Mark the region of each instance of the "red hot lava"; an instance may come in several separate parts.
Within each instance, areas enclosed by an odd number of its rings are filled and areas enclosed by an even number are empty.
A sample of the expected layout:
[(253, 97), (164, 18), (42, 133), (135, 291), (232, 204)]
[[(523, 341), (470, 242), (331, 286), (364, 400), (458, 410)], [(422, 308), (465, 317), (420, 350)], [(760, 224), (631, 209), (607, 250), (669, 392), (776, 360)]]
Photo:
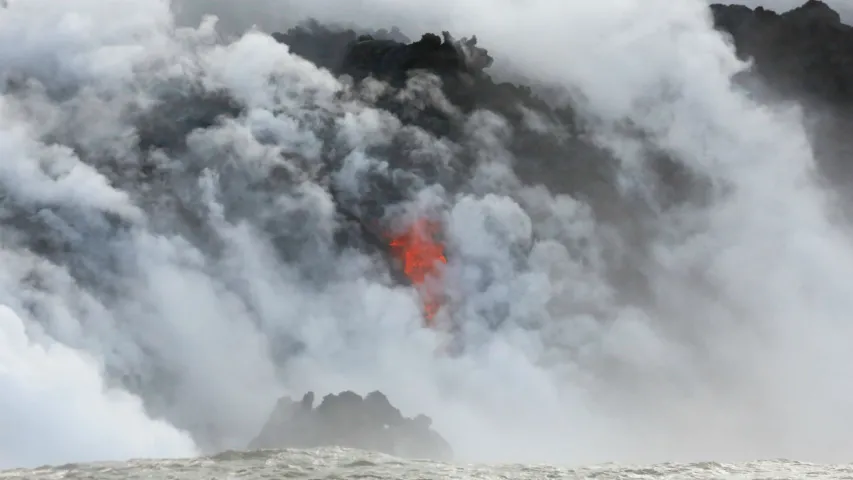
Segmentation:
[(440, 228), (438, 223), (425, 219), (420, 219), (415, 222), (406, 230), (400, 234), (391, 238), (390, 243), (391, 251), (395, 258), (401, 262), (404, 273), (409, 278), (420, 294), (424, 307), (426, 326), (433, 327), (435, 320), (435, 316), (442, 303), (441, 284), (441, 272), (442, 264), (448, 263), (444, 254), (444, 247), (435, 237)]

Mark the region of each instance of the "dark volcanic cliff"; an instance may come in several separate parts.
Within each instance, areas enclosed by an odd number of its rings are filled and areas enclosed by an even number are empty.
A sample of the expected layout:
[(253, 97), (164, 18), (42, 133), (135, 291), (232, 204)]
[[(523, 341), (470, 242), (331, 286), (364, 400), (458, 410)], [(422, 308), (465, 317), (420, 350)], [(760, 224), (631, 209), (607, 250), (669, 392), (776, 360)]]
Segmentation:
[(839, 14), (823, 2), (810, 0), (798, 8), (780, 14), (761, 7), (753, 9), (740, 5), (727, 5), (715, 4), (711, 6), (716, 27), (730, 37), (740, 56), (753, 61), (753, 66), (745, 77), (759, 80), (763, 86), (771, 87), (772, 97), (802, 100), (807, 108), (814, 149), (821, 169), (832, 184), (840, 186), (843, 197), (851, 195), (849, 187), (853, 186), (853, 141), (849, 133), (853, 128), (853, 27), (843, 23)]
[(413, 418), (405, 418), (397, 408), (393, 407), (383, 393), (377, 391), (370, 393), (363, 398), (350, 390), (339, 394), (325, 396), (319, 405), (314, 407), (314, 392), (308, 392), (299, 403), (285, 397), (280, 399), (260, 433), (248, 446), (252, 449), (277, 448), (313, 448), (325, 446), (337, 446), (370, 450), (403, 457), (422, 458), (447, 461), (453, 458), (452, 448), (438, 433), (431, 429), (431, 419), (423, 414)]
[(716, 27), (730, 35), (739, 54), (744, 58), (752, 58), (755, 63), (755, 70), (768, 83), (784, 92), (826, 101), (838, 106), (853, 107), (853, 27), (842, 23), (840, 15), (827, 5), (817, 0), (810, 0), (803, 5), (785, 13), (778, 13), (759, 7), (753, 9), (740, 5), (729, 5), (715, 4), (711, 6)]

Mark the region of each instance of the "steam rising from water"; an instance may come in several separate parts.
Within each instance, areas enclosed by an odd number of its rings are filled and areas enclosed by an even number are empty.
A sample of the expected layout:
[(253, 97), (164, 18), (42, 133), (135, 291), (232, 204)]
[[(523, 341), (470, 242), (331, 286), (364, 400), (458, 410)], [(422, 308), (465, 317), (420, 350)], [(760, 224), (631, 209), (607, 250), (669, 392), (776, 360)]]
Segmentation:
[[(458, 358), (440, 354), (448, 339), (423, 329), (416, 294), (378, 281), (374, 260), (356, 252), (333, 254), (334, 206), (324, 187), (310, 181), (272, 190), (254, 187), (283, 171), (310, 178), (325, 145), (352, 152), (336, 175), (340, 184), (356, 190), (366, 169), (386, 167), (365, 152), (402, 132), (400, 121), (341, 93), (346, 87), (259, 32), (220, 46), (210, 21), (196, 28), (176, 28), (165, 0), (15, 0), (0, 15), (0, 74), (11, 83), (0, 99), (0, 190), (4, 196), (0, 282), (0, 466), (154, 455), (189, 455), (201, 449), (240, 448), (256, 433), (278, 394), (380, 389), (408, 413), (427, 412), (465, 459), (571, 461), (781, 457), (833, 459), (849, 451), (853, 390), (847, 384), (851, 330), (845, 314), (853, 308), (853, 255), (849, 237), (829, 222), (831, 199), (812, 179), (813, 157), (797, 112), (753, 104), (730, 87), (728, 78), (742, 67), (710, 23), (701, 1), (490, 2), (487, 10), (478, 2), (365, 0), (351, 19), (369, 28), (399, 24), (413, 35), (437, 25), (462, 34), (476, 33), (497, 59), (506, 58), (538, 80), (563, 85), (583, 94), (585, 114), (599, 125), (595, 139), (620, 157), (625, 196), (645, 194), (655, 215), (647, 225), (654, 235), (645, 251), (599, 220), (581, 200), (514, 183), (505, 150), (500, 119), (474, 115), (468, 124), (485, 160), (469, 182), (479, 196), (456, 196), (430, 186), (420, 193), (420, 207), (442, 211), (449, 235), (448, 288), (466, 349)], [(135, 146), (138, 128), (162, 121), (159, 99), (222, 90), (249, 106), (247, 113), (222, 124), (185, 133), (187, 153), (143, 156)], [(715, 188), (705, 200), (665, 209), (641, 177), (646, 160), (637, 144), (614, 127), (626, 120)], [(645, 286), (608, 282), (607, 270), (624, 255), (646, 254)], [(290, 7), (325, 20), (344, 20), (352, 13), (319, 0)], [(452, 150), (428, 137), (421, 146), (442, 159)], [(644, 290), (643, 301), (626, 304), (619, 293)], [(192, 108), (176, 104), (175, 119), (194, 114)], [(506, 322), (496, 331), (487, 328), (502, 311)]]

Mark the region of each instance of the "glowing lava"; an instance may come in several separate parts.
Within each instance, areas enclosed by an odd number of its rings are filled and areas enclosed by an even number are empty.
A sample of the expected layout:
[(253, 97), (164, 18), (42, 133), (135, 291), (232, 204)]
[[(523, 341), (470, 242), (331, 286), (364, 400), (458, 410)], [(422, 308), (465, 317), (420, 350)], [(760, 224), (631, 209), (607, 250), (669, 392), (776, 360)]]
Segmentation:
[(401, 234), (392, 238), (390, 242), (391, 251), (395, 258), (401, 262), (404, 273), (418, 290), (424, 305), (426, 324), (430, 327), (434, 325), (434, 318), (442, 302), (442, 295), (440, 290), (441, 272), (441, 265), (447, 263), (443, 245), (434, 238), (439, 231), (439, 224), (423, 219), (417, 221)]

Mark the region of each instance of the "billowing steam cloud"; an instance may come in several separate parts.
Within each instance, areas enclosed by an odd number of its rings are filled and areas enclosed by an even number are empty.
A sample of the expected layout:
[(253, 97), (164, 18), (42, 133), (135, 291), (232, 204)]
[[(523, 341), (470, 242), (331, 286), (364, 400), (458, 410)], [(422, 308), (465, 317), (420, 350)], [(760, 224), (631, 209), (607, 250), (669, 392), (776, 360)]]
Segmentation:
[(195, 448), (191, 439), (164, 422), (153, 421), (146, 415), (138, 398), (119, 390), (106, 390), (96, 361), (63, 345), (48, 340), (46, 345), (34, 344), (28, 336), (23, 321), (7, 307), (2, 307), (2, 355), (2, 386), (4, 394), (0, 418), (4, 427), (1, 436), (3, 448), (0, 460), (4, 466), (21, 465), (36, 465), (45, 460), (71, 459), (96, 461), (105, 458), (123, 458), (145, 455), (163, 456), (193, 452)]
[[(461, 455), (469, 459), (578, 461), (780, 457), (834, 458), (849, 451), (853, 389), (847, 385), (852, 334), (846, 315), (853, 307), (853, 253), (848, 236), (828, 221), (831, 198), (811, 180), (813, 157), (797, 112), (755, 105), (730, 87), (729, 78), (743, 66), (711, 27), (703, 1), (639, 0), (484, 2), (312, 1), (246, 11), (292, 24), (304, 15), (374, 27), (400, 26), (413, 35), (435, 26), (478, 36), (491, 53), (543, 82), (578, 92), (597, 141), (620, 159), (622, 200), (644, 198), (654, 215), (643, 221), (647, 239), (640, 247), (581, 199), (519, 184), (510, 170), (525, 158), (513, 158), (503, 143), (510, 128), (502, 119), (479, 112), (465, 122), (481, 161), (462, 195), (425, 185), (411, 211), (439, 212), (448, 228), (448, 314), (461, 327), (456, 340), (421, 327), (420, 301), (410, 289), (389, 284), (375, 259), (356, 251), (334, 252), (335, 207), (320, 173), (323, 159), (338, 152), (341, 162), (331, 178), (357, 196), (369, 172), (389, 171), (389, 159), (375, 153), (397, 136), (415, 137), (423, 154), (450, 161), (456, 146), (409, 129), (387, 112), (369, 108), (356, 92), (258, 31), (221, 43), (211, 22), (178, 29), (166, 0), (12, 0), (0, 15), (0, 73), (5, 84), (0, 104), (2, 268), (0, 275), (0, 466), (151, 455), (189, 455), (201, 450), (241, 447), (256, 433), (278, 394), (381, 389), (406, 410), (428, 412)], [(640, 142), (617, 127), (631, 123), (651, 142), (711, 185), (703, 198), (673, 208), (657, 203), (658, 191), (642, 181), (647, 160)], [(612, 281), (611, 270), (632, 254), (644, 259), (643, 284)], [(228, 111), (234, 102), (246, 108), (226, 121), (214, 122), (208, 110)], [(464, 345), (456, 356), (446, 354), (454, 340)], [(553, 163), (584, 161), (566, 156)]]

